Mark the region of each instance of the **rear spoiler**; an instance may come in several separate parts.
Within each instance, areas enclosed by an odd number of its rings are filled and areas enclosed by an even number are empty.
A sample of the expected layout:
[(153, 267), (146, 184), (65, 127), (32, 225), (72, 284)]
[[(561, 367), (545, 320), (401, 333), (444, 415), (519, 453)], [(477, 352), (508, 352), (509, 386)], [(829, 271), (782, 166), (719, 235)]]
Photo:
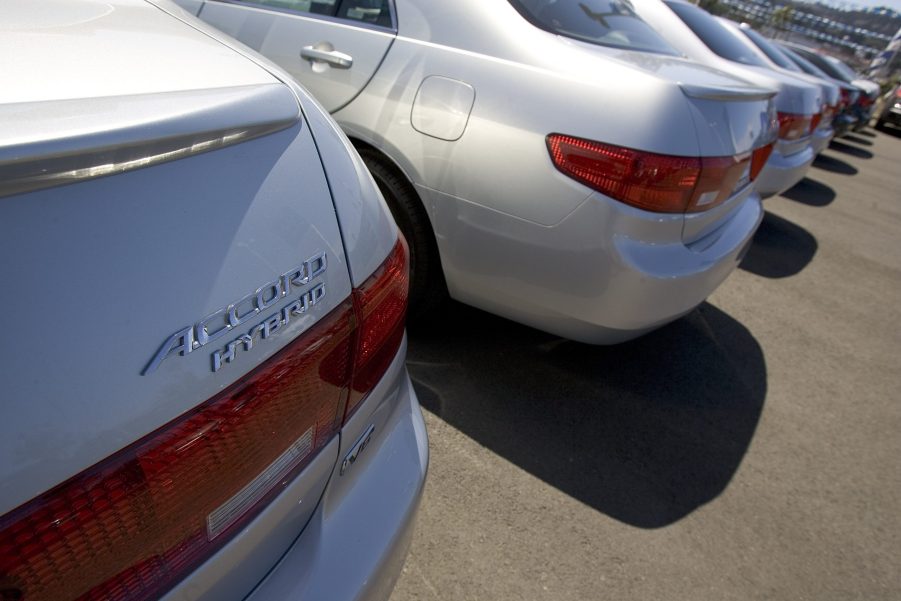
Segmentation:
[(744, 101), (767, 100), (774, 97), (778, 91), (762, 88), (749, 86), (733, 87), (719, 87), (703, 86), (680, 83), (679, 85), (686, 96), (699, 99), (725, 101)]
[(299, 104), (292, 90), (283, 83), (125, 96), (0, 105), (0, 131), (4, 132), (0, 153), (0, 197), (69, 184), (167, 162), (225, 147), (285, 129), (300, 121), (301, 115)]

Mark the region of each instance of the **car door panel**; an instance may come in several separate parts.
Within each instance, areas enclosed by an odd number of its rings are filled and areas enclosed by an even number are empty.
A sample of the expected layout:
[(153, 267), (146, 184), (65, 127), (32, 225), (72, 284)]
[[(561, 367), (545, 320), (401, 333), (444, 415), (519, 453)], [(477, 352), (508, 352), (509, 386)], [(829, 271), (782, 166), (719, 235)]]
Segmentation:
[(280, 65), (312, 92), (328, 111), (333, 112), (348, 104), (369, 82), (395, 38), (394, 30), (382, 24), (392, 22), (386, 8), (378, 8), (381, 3), (362, 0), (351, 2), (296, 0), (267, 0), (258, 4), (214, 1), (207, 2), (201, 11), (203, 19), (228, 34), (242, 41)]

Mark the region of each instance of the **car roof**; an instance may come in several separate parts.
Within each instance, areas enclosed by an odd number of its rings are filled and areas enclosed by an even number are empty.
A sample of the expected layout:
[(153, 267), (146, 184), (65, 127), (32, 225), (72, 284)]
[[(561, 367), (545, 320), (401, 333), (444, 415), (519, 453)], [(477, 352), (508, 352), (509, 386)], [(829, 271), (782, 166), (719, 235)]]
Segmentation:
[(0, 26), (0, 54), (15, 60), (7, 60), (0, 76), (0, 106), (8, 104), (146, 94), (273, 83), (278, 82), (274, 77), (245, 57), (145, 0), (109, 0), (102, 2), (87, 0), (13, 0), (4, 4), (3, 22)]

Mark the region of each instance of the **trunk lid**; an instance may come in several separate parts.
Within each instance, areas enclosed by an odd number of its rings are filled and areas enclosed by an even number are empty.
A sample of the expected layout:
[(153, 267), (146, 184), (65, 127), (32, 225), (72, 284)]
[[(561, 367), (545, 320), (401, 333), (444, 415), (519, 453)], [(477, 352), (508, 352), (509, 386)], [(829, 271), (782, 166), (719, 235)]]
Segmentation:
[[(148, 493), (133, 500), (141, 519), (127, 516), (104, 530), (102, 507), (81, 511), (69, 521), (87, 520), (96, 537), (55, 555), (56, 569), (28, 573), (43, 585), (12, 583), (37, 597), (78, 596), (97, 582), (78, 571), (114, 570), (120, 560), (153, 582), (167, 547), (145, 544), (146, 524), (152, 522), (174, 537), (174, 510), (197, 512), (200, 538), (216, 546), (229, 537), (219, 535), (241, 521), (246, 505), (259, 501), (260, 477), (280, 482), (287, 467), (317, 455), (326, 476), (337, 459), (336, 428), (340, 426), (347, 390), (323, 386), (314, 407), (304, 400), (293, 412), (303, 424), (268, 468), (265, 452), (238, 462), (232, 446), (189, 474), (177, 461), (211, 430), (183, 431), (207, 400), (244, 394), (250, 371), (282, 363), (269, 359), (322, 324), (332, 309), (347, 306), (351, 283), (332, 197), (315, 142), (293, 91), (265, 70), (210, 37), (144, 3), (116, 1), (99, 8), (92, 2), (63, 3), (44, 29), (33, 23), (13, 35), (48, 68), (39, 81), (19, 69), (0, 91), (0, 254), (0, 277), (9, 292), (2, 326), (14, 342), (0, 350), (6, 393), (0, 429), (0, 511), (4, 535), (34, 514), (28, 502), (54, 488), (37, 506), (58, 508), (72, 487), (53, 488), (80, 473), (77, 483), (111, 471), (121, 457), (139, 456)], [(198, 486), (196, 495), (173, 495), (150, 480), (145, 450), (161, 440), (186, 441), (169, 458), (172, 478), (212, 477), (227, 482), (226, 501), (208, 498), (207, 486)], [(257, 540), (254, 562), (234, 567), (228, 578), (241, 584), (230, 592), (243, 597), (286, 548)], [(84, 36), (95, 52), (85, 84), (70, 88), (68, 51), (80, 62), (89, 58), (70, 40)], [(328, 477), (302, 479), (304, 504), (291, 519), (303, 523), (323, 492)], [(259, 422), (254, 438), (268, 445), (279, 425)], [(288, 371), (268, 375), (266, 390), (278, 390)], [(152, 40), (154, 62), (126, 48), (143, 46)], [(126, 36), (135, 21), (141, 23), (141, 36)], [(94, 544), (90, 561), (77, 550)], [(265, 412), (255, 410), (244, 421), (252, 423)], [(24, 553), (8, 560), (32, 561)]]

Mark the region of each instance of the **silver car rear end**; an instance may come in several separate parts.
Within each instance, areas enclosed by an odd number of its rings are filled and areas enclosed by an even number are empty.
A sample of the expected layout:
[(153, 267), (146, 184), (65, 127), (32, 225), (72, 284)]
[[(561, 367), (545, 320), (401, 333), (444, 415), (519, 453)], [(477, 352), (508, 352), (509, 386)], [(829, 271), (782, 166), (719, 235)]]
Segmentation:
[[(10, 299), (2, 326), (18, 342), (0, 351), (7, 390), (0, 445), (0, 535), (5, 550), (0, 580), (4, 592), (29, 598), (75, 598), (86, 593), (105, 598), (243, 599), (299, 550), (309, 558), (300, 573), (291, 567), (293, 585), (323, 589), (340, 574), (332, 599), (386, 598), (403, 558), (428, 464), (424, 424), (404, 367), (403, 309), (404, 247), (374, 184), (348, 142), (317, 105), (276, 70), (146, 3), (120, 0), (99, 11), (94, 3), (73, 3), (41, 28), (22, 28), (11, 38), (25, 64), (62, 67), (58, 85), (26, 78), (0, 93), (0, 231), (0, 250), (11, 259), (0, 264), (3, 282), (22, 293)], [(72, 41), (68, 34), (92, 33), (91, 43), (73, 43), (68, 56), (94, 64), (76, 87), (68, 87), (62, 46)], [(378, 330), (387, 306), (396, 325)], [(21, 3), (16, 14), (33, 17), (31, 3)], [(377, 344), (357, 351), (357, 336)], [(153, 48), (149, 70), (138, 67)], [(182, 70), (154, 70), (181, 62)], [(98, 47), (114, 53), (100, 61)]]

